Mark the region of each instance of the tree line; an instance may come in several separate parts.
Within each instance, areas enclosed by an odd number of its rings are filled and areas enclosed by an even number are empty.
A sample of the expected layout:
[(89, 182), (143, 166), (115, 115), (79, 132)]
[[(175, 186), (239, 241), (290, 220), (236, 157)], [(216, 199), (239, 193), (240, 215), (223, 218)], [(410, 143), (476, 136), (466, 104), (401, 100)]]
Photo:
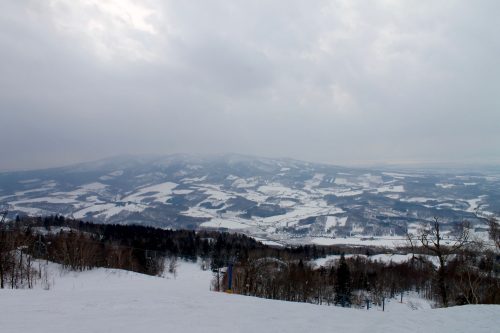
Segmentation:
[[(40, 217), (21, 217), (0, 227), (0, 288), (30, 288), (44, 276), (39, 264), (43, 260), (55, 262), (70, 270), (85, 270), (97, 267), (118, 268), (153, 275), (161, 275), (164, 269), (174, 272), (176, 258), (195, 261), (199, 258), (215, 272), (214, 290), (227, 290), (230, 266), (232, 292), (241, 294), (282, 300), (347, 306), (360, 305), (368, 298), (375, 303), (380, 303), (385, 298), (412, 291), (443, 306), (462, 304), (495, 303), (500, 305), (500, 258), (498, 254), (498, 241), (496, 251), (467, 241), (467, 234), (461, 234), (461, 242), (451, 244), (443, 239), (438, 219), (431, 223), (417, 235), (408, 235), (408, 246), (403, 250), (416, 254), (410, 261), (400, 263), (373, 261), (369, 256), (388, 251), (372, 248), (304, 245), (292, 247), (273, 247), (265, 245), (245, 235), (212, 231), (169, 230), (137, 225), (98, 224), (56, 216)], [(342, 256), (330, 266), (316, 267), (311, 260), (333, 254)], [(492, 235), (498, 240), (498, 230), (492, 227)], [(364, 255), (344, 258), (343, 253)], [(430, 258), (437, 258), (438, 264), (433, 263)]]
[(20, 288), (33, 286), (32, 280), (41, 274), (33, 264), (33, 259), (42, 259), (58, 263), (69, 270), (84, 270), (100, 267), (123, 269), (153, 275), (162, 275), (166, 260), (177, 258), (195, 261), (200, 257), (214, 270), (225, 266), (231, 260), (248, 258), (256, 253), (262, 256), (270, 256), (290, 260), (300, 258), (309, 259), (342, 252), (343, 249), (334, 247), (299, 246), (291, 248), (272, 248), (244, 235), (212, 231), (170, 230), (138, 225), (98, 224), (55, 215), (42, 217), (18, 216), (15, 220), (0, 226), (0, 287)]
[[(479, 254), (473, 251), (464, 251), (449, 261), (442, 272), (432, 261), (423, 256), (417, 256), (409, 261), (400, 263), (373, 261), (368, 257), (358, 256), (347, 258), (343, 256), (332, 265), (319, 267), (303, 260), (287, 261), (258, 257), (239, 262), (233, 266), (232, 292), (247, 295), (281, 300), (345, 306), (355, 305), (362, 306), (367, 299), (376, 304), (381, 304), (384, 298), (391, 298), (410, 291), (417, 292), (421, 297), (435, 301), (435, 304), (443, 306), (441, 275), (446, 283), (447, 305), (478, 304), (485, 303), (500, 304), (500, 290), (498, 260), (492, 252)], [(227, 285), (227, 273), (223, 278), (222, 285)]]
[[(458, 225), (456, 232), (452, 238), (444, 236), (437, 218), (421, 228), (416, 235), (408, 234), (408, 246), (403, 250), (414, 255), (410, 260), (401, 263), (374, 261), (364, 256), (342, 257), (337, 262), (326, 267), (318, 267), (303, 258), (298, 260), (264, 256), (255, 252), (249, 257), (236, 263), (233, 268), (231, 292), (254, 296), (280, 300), (349, 306), (353, 304), (362, 305), (367, 299), (378, 305), (386, 298), (412, 291), (440, 306), (489, 303), (500, 304), (500, 262), (497, 221), (491, 221), (490, 235), (495, 244), (496, 248), (487, 247), (484, 242), (469, 239), (469, 229), (466, 223)], [(227, 273), (223, 278), (223, 285), (227, 285)]]

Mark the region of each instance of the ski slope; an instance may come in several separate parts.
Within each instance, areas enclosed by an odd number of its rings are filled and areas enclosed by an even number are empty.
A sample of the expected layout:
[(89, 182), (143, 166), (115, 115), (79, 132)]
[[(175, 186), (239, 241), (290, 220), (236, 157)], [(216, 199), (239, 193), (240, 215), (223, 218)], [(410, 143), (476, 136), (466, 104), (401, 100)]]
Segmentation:
[(488, 305), (455, 307), (447, 309), (430, 309), (426, 301), (408, 300), (402, 304), (394, 300), (388, 302), (385, 313), (379, 309), (365, 310), (276, 301), (208, 291), (211, 272), (200, 270), (197, 264), (181, 263), (176, 278), (168, 274), (164, 279), (124, 271), (100, 269), (78, 273), (63, 273), (52, 264), (51, 286), (48, 291), (39, 286), (32, 290), (0, 290), (0, 329), (1, 333), (38, 332), (63, 333), (70, 332), (115, 332), (119, 333), (138, 332), (260, 332), (414, 332), (494, 332), (500, 325), (500, 306)]

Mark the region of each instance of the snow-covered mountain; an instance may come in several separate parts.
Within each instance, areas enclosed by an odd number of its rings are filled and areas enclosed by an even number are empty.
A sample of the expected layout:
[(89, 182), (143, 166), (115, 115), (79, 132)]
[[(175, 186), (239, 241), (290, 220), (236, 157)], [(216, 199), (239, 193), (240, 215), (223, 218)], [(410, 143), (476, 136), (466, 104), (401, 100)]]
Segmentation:
[(438, 216), (445, 222), (471, 221), (479, 234), (485, 230), (484, 223), (474, 214), (487, 215), (500, 211), (500, 173), (488, 173), (404, 171), (347, 168), (285, 159), (270, 159), (235, 155), (213, 156), (171, 155), (142, 157), (126, 156), (54, 169), (0, 173), (0, 207), (9, 208), (11, 218), (16, 214), (61, 214), (82, 219), (110, 223), (136, 223), (175, 228), (213, 228), (238, 230), (259, 238), (281, 242), (314, 242), (320, 244), (331, 244), (347, 242), (380, 245), (401, 238), (407, 229), (415, 228), (423, 220)]

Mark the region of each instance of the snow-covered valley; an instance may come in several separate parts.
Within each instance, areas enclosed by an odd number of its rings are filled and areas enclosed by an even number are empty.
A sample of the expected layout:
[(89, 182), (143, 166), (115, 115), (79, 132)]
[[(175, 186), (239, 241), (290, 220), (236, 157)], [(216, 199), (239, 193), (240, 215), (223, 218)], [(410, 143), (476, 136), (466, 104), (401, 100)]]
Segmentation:
[(9, 209), (11, 219), (17, 214), (42, 215), (58, 214), (83, 220), (110, 223), (134, 223), (168, 228), (197, 229), (203, 228), (238, 231), (275, 244), (287, 244), (308, 243), (324, 245), (343, 244), (396, 247), (403, 241), (405, 233), (437, 215), (444, 224), (469, 220), (477, 237), (487, 238), (487, 227), (482, 217), (491, 216), (500, 209), (500, 175), (493, 173), (453, 173), (418, 170), (404, 172), (349, 168), (282, 159), (268, 159), (235, 155), (208, 157), (171, 155), (161, 157), (112, 159), (56, 169), (22, 172), (0, 173), (0, 209)]

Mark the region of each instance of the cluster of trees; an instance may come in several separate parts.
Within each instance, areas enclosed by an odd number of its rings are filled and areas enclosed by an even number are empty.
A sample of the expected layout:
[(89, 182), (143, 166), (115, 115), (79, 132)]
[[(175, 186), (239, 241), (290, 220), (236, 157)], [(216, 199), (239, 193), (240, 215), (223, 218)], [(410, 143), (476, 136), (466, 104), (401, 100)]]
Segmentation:
[[(85, 270), (97, 267), (118, 268), (153, 275), (161, 275), (165, 266), (174, 274), (176, 258), (180, 257), (186, 260), (195, 260), (199, 257), (206, 258), (215, 257), (219, 258), (228, 257), (237, 253), (245, 253), (255, 248), (264, 246), (251, 238), (240, 235), (219, 233), (197, 233), (187, 230), (167, 230), (149, 227), (130, 225), (106, 225), (89, 223), (57, 216), (45, 217), (20, 217), (14, 222), (4, 226), (1, 232), (0, 247), (0, 279), (3, 287), (6, 280), (13, 280), (10, 275), (25, 277), (26, 268), (19, 263), (29, 264), (33, 258), (44, 259), (58, 263), (69, 270)], [(25, 284), (12, 284), (12, 287), (21, 287)], [(170, 264), (165, 265), (165, 260), (170, 260)]]
[[(194, 260), (201, 258), (215, 271), (220, 272), (220, 268), (225, 267), (232, 261), (258, 257), (271, 257), (289, 261), (301, 259), (305, 261), (331, 254), (339, 254), (347, 249), (340, 247), (299, 246), (291, 248), (275, 248), (264, 245), (247, 236), (213, 231), (167, 230), (144, 226), (129, 225), (97, 224), (56, 216), (39, 217), (18, 217), (13, 221), (3, 225), (0, 231), (0, 287), (31, 287), (36, 279), (42, 276), (40, 268), (33, 264), (33, 259), (42, 259), (58, 263), (70, 270), (84, 270), (96, 267), (103, 267), (124, 269), (152, 275), (160, 275), (166, 265), (170, 271), (175, 271), (175, 258), (181, 257), (185, 260)], [(369, 249), (359, 248), (357, 253), (370, 253)], [(170, 260), (170, 264), (165, 265), (165, 260)]]
[[(468, 304), (491, 303), (500, 304), (500, 282), (498, 278), (499, 271), (495, 271), (495, 256), (492, 252), (480, 253), (473, 251), (464, 251), (448, 262), (443, 273), (427, 257), (419, 256), (407, 262), (399, 263), (375, 261), (363, 256), (355, 256), (347, 259), (342, 256), (336, 263), (328, 267), (317, 267), (303, 260), (293, 261), (285, 261), (272, 258), (256, 258), (235, 264), (233, 268), (232, 292), (241, 294), (280, 300), (306, 302), (317, 304), (333, 304), (347, 306), (352, 304), (363, 305), (367, 297), (372, 303), (381, 304), (383, 298), (393, 297), (408, 291), (415, 291), (424, 297), (444, 306), (455, 304)], [(447, 304), (443, 302), (441, 276), (444, 276)], [(227, 286), (227, 276), (224, 276), (222, 284)]]
[[(407, 233), (407, 237), (412, 253), (418, 245), (425, 251), (437, 258), (438, 264), (434, 275), (441, 304), (446, 308), (450, 303), (450, 298), (455, 304), (476, 303), (494, 303), (488, 290), (492, 289), (497, 293), (500, 281), (498, 278), (500, 257), (496, 254), (499, 249), (499, 244), (495, 235), (498, 225), (495, 219), (488, 220), (490, 227), (490, 237), (495, 245), (491, 249), (483, 240), (471, 239), (470, 234), (470, 226), (467, 221), (457, 224), (454, 232), (448, 235), (444, 234), (439, 220), (436, 216), (433, 221), (423, 225), (416, 234)], [(450, 296), (458, 288), (459, 290)], [(498, 296), (494, 292), (493, 297)]]
[(0, 288), (31, 288), (41, 276), (40, 277), (41, 272), (36, 269), (31, 256), (25, 254), (25, 249), (31, 246), (32, 248), (34, 243), (31, 238), (21, 233), (13, 232), (5, 230), (0, 228)]
[[(253, 296), (290, 301), (307, 302), (317, 304), (332, 304), (346, 306), (361, 303), (361, 291), (370, 293), (373, 300), (380, 298), (384, 295), (394, 294), (415, 286), (422, 287), (429, 278), (419, 278), (424, 272), (407, 264), (394, 264), (388, 265), (378, 262), (372, 262), (361, 256), (347, 259), (342, 255), (337, 263), (328, 267), (316, 267), (308, 262), (302, 260), (294, 261), (285, 261), (272, 258), (260, 258), (239, 263), (233, 267), (233, 292)], [(417, 281), (409, 281), (410, 278)]]
[[(194, 261), (200, 258), (217, 274), (213, 285), (216, 290), (226, 290), (229, 276), (227, 266), (231, 267), (232, 292), (242, 294), (282, 300), (349, 306), (353, 304), (362, 304), (367, 296), (373, 303), (380, 303), (384, 297), (391, 297), (407, 291), (415, 291), (443, 306), (474, 303), (500, 303), (500, 258), (498, 254), (498, 221), (490, 228), (492, 239), (496, 240), (497, 249), (493, 250), (469, 240), (466, 225), (459, 229), (453, 242), (443, 236), (438, 219), (423, 228), (417, 235), (408, 235), (408, 252), (422, 254), (405, 263), (386, 263), (369, 260), (370, 255), (379, 253), (375, 249), (362, 248), (303, 246), (278, 248), (267, 246), (243, 235), (211, 231), (169, 230), (133, 225), (110, 225), (89, 223), (57, 216), (42, 217), (23, 217), (0, 228), (0, 288), (30, 287), (44, 275), (33, 259), (54, 261), (71, 270), (83, 270), (99, 267), (117, 268), (159, 276), (166, 269), (175, 274), (177, 258)], [(364, 256), (341, 257), (335, 264), (327, 267), (315, 267), (310, 260), (332, 254), (348, 252)], [(436, 265), (430, 258), (438, 259)]]
[[(119, 268), (152, 275), (161, 275), (165, 266), (165, 260), (170, 260), (172, 264), (167, 265), (169, 270), (175, 270), (175, 257), (194, 261), (201, 257), (215, 269), (226, 266), (229, 261), (235, 258), (246, 258), (252, 253), (291, 258), (314, 257), (326, 254), (325, 249), (320, 250), (314, 246), (303, 246), (291, 249), (274, 249), (266, 246), (245, 235), (205, 231), (196, 232), (192, 230), (168, 230), (144, 226), (130, 225), (97, 224), (56, 216), (42, 217), (18, 217), (15, 221), (3, 226), (0, 248), (1, 255), (0, 272), (1, 280), (6, 282), (8, 274), (24, 277), (29, 276), (23, 272), (27, 269), (19, 264), (14, 264), (16, 258), (24, 264), (30, 263), (33, 258), (44, 259), (58, 263), (71, 270), (84, 270), (96, 267)], [(338, 251), (330, 248), (330, 252)], [(22, 285), (18, 283), (13, 287)]]
[(500, 257), (498, 253), (498, 221), (489, 221), (496, 224), (489, 228), (491, 237), (496, 243), (496, 249), (488, 248), (484, 243), (469, 239), (469, 229), (466, 223), (459, 225), (452, 237), (448, 235), (444, 236), (438, 218), (422, 227), (416, 235), (408, 235), (408, 251), (415, 254), (411, 261), (400, 263), (388, 263), (373, 261), (359, 255), (346, 260), (343, 255), (336, 265), (317, 268), (300, 259), (287, 259), (274, 256), (249, 258), (238, 262), (233, 269), (232, 292), (266, 298), (322, 304), (361, 305), (367, 297), (377, 305), (386, 297), (393, 297), (407, 291), (414, 291), (444, 307), (452, 305), (488, 303), (500, 304)]
[[(139, 262), (144, 261), (144, 257), (179, 257), (186, 260), (204, 259), (211, 263), (212, 268), (225, 267), (231, 260), (248, 258), (252, 256), (282, 258), (286, 260), (302, 259), (308, 260), (325, 256), (331, 254), (339, 254), (346, 251), (347, 247), (320, 247), (313, 245), (305, 245), (288, 248), (278, 248), (266, 246), (252, 238), (239, 234), (212, 231), (170, 230), (137, 225), (98, 224), (57, 216), (48, 216), (44, 217), (20, 217), (11, 225), (11, 229), (28, 231), (38, 236), (42, 228), (42, 242), (52, 244), (48, 252), (52, 260), (62, 263), (73, 269), (85, 269), (90, 267), (78, 263), (73, 258), (85, 255), (86, 259), (79, 259), (79, 262), (87, 261), (96, 262), (89, 266), (116, 267), (102, 258), (110, 256), (105, 253), (99, 256), (94, 253), (103, 250), (119, 249), (137, 258)], [(354, 253), (369, 254), (378, 252), (365, 248), (357, 248)], [(71, 244), (84, 243), (77, 246), (79, 250), (72, 255)], [(144, 273), (149, 273), (130, 264), (133, 269)]]

